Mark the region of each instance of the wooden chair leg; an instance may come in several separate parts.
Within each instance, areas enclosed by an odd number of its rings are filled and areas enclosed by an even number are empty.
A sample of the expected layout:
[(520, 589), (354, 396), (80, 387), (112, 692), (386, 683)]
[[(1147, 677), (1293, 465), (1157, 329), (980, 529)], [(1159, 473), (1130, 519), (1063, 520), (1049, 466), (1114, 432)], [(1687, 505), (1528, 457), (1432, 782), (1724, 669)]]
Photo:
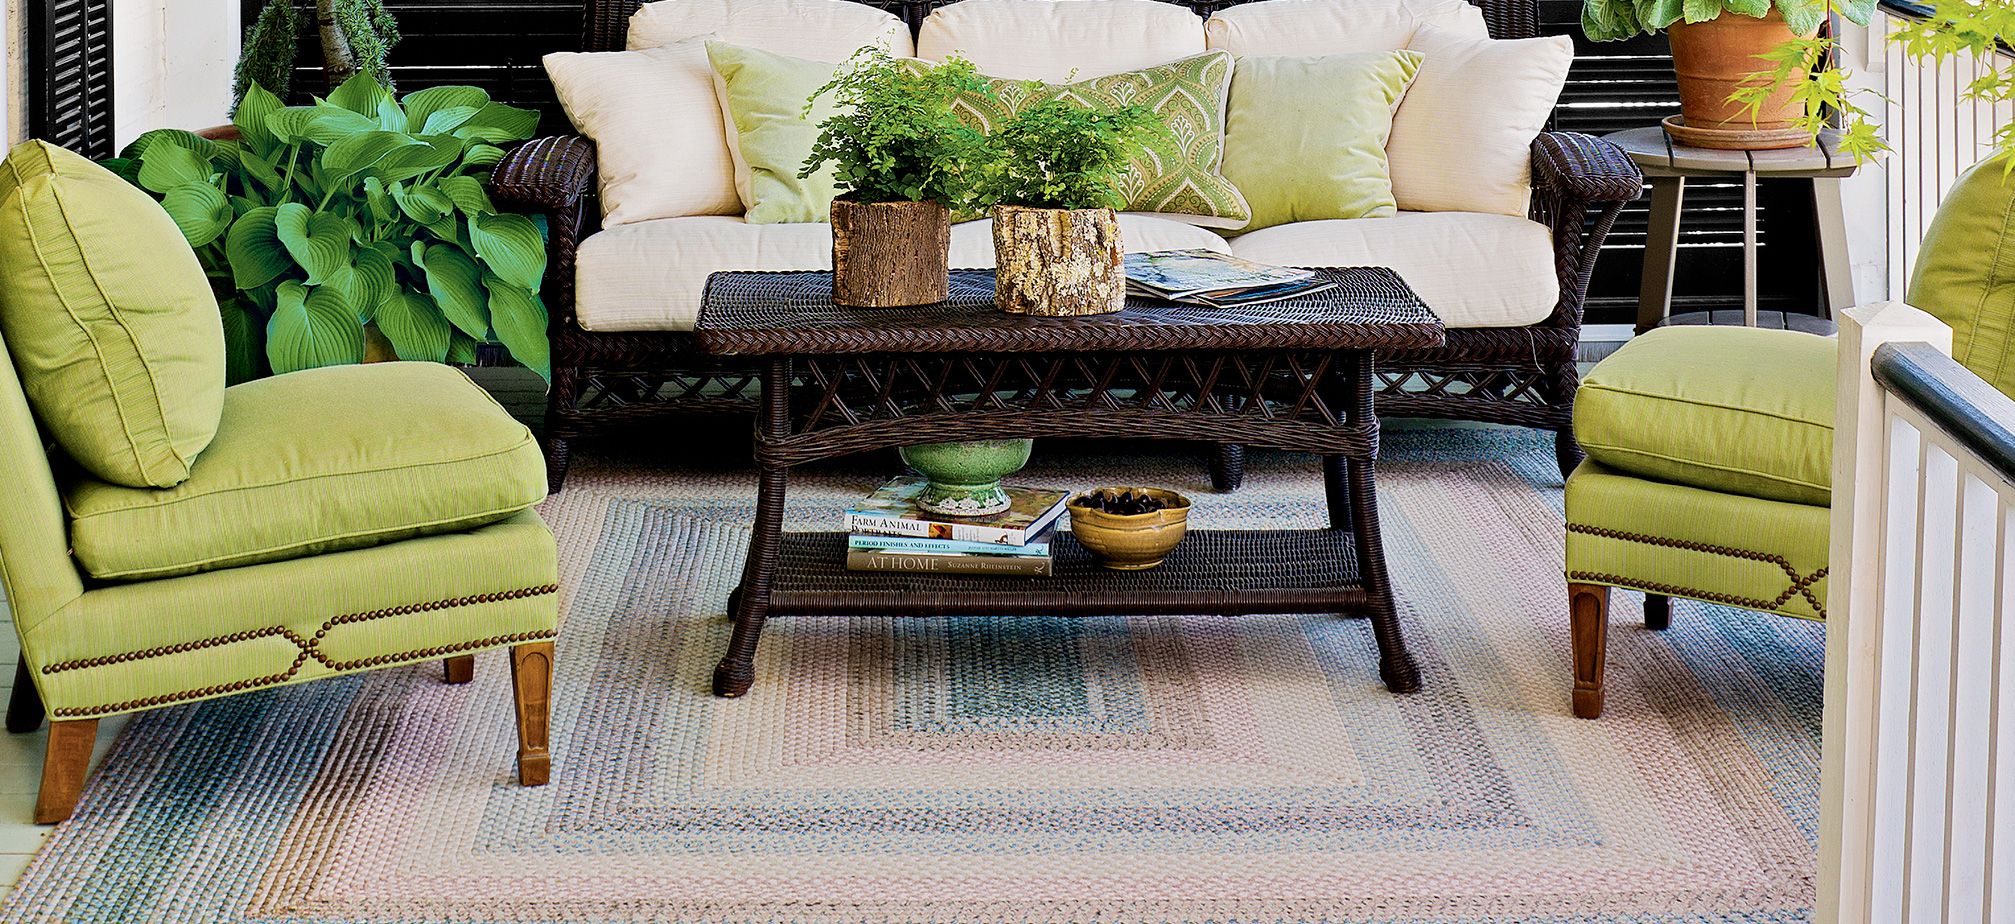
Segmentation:
[(31, 671), (24, 657), (17, 661), (17, 670), (7, 709), (5, 725), (9, 732), (24, 733), (33, 731), (40, 727), (45, 717), (44, 705), (34, 684)]
[(1575, 717), (1591, 719), (1600, 717), (1604, 704), (1604, 675), (1609, 587), (1601, 585), (1570, 583), (1568, 587), (1574, 679), (1572, 710)]
[(1669, 627), (1671, 603), (1667, 595), (1646, 593), (1644, 599), (1644, 619), (1646, 627), (1653, 630), (1664, 630)]
[(550, 699), (553, 665), (553, 642), (547, 641), (514, 646), (511, 650), (511, 665), (519, 740), (518, 764), (520, 784), (524, 786), (545, 785), (550, 776), (549, 731)]
[(38, 824), (56, 824), (70, 817), (81, 794), (97, 735), (98, 719), (56, 721), (50, 724), (42, 777), (33, 821)]
[(450, 684), (465, 684), (473, 681), (474, 675), (475, 658), (473, 654), (443, 658), (444, 682)]

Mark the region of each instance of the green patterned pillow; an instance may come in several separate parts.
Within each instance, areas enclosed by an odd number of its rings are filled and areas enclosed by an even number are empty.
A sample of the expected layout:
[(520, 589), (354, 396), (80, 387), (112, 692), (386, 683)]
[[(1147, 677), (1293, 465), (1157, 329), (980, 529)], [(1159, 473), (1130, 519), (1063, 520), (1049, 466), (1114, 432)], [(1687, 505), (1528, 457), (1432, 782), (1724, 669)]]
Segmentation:
[(1238, 188), (1219, 174), (1224, 145), (1226, 103), (1233, 72), (1233, 56), (1217, 50), (1166, 64), (1064, 85), (989, 78), (998, 100), (970, 93), (958, 103), (959, 115), (975, 128), (989, 133), (1021, 112), (1059, 97), (1090, 106), (1115, 107), (1138, 103), (1154, 111), (1167, 122), (1170, 137), (1140, 150), (1120, 185), (1130, 211), (1184, 215), (1197, 225), (1230, 229), (1243, 227), (1252, 215)]

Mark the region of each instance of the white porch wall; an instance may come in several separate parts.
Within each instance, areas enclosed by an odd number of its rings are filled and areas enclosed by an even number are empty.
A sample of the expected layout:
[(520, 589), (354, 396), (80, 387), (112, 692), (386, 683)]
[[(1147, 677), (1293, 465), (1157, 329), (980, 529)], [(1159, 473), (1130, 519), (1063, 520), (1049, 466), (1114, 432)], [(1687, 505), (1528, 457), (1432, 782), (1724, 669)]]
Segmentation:
[(25, 92), (26, 27), (25, 3), (0, 3), (0, 47), (0, 148), (8, 148), (25, 136), (26, 103)]
[[(1861, 171), (1841, 183), (1856, 297), (1852, 304), (1869, 304), (1902, 297), (1902, 292), (1890, 290), (1887, 159), (1863, 165)], [(1871, 42), (1881, 41), (1870, 29), (1836, 18), (1839, 31), (1842, 63), (1851, 71), (1851, 85), (1880, 92), (1883, 88), (1882, 70), (1886, 59), (1880, 48), (1871, 49)], [(1878, 97), (1865, 96), (1857, 101), (1880, 121), (1886, 109)]]
[(228, 122), (233, 69), (241, 38), (239, 2), (231, 0), (113, 0), (113, 32), (115, 81), (115, 137), (120, 146), (147, 130), (165, 127), (199, 129)]

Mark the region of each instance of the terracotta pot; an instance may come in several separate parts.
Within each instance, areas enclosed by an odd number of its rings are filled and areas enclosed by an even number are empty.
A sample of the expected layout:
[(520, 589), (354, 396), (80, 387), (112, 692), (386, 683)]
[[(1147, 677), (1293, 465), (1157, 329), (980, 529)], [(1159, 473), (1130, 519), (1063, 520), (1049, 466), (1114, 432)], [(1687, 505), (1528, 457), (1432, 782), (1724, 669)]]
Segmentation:
[(1668, 29), (1686, 128), (1738, 132), (1769, 132), (1790, 129), (1794, 120), (1803, 114), (1803, 105), (1792, 100), (1793, 93), (1806, 76), (1801, 71), (1775, 90), (1753, 117), (1746, 106), (1728, 100), (1750, 74), (1770, 70), (1771, 64), (1759, 58), (1797, 37), (1773, 5), (1769, 14), (1761, 19), (1727, 11), (1712, 21), (1696, 23), (1674, 22)]
[(1122, 243), (1116, 215), (1112, 209), (1052, 209), (1000, 205), (993, 207), (993, 234), (996, 253), (996, 305), (1006, 312), (1053, 316), (1080, 316), (1116, 312), (1124, 309), (1126, 284)]
[(875, 308), (933, 304), (947, 299), (950, 220), (946, 206), (935, 202), (892, 202), (862, 203), (836, 198), (830, 211), (833, 240), (834, 302), (840, 305)]

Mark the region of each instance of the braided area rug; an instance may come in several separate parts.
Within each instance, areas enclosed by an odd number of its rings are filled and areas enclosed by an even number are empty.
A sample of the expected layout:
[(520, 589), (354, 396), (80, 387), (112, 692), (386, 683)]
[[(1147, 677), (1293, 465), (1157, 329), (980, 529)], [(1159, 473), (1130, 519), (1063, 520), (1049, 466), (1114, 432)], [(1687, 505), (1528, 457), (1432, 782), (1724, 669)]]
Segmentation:
[[(734, 702), (708, 696), (708, 674), (726, 641), (725, 598), (741, 567), (754, 480), (742, 467), (682, 470), (588, 459), (543, 510), (559, 534), (566, 599), (557, 670), (551, 786), (518, 788), (506, 661), (481, 655), (474, 684), (447, 687), (429, 664), (150, 712), (132, 722), (92, 780), (75, 817), (55, 831), (0, 915), (5, 921), (146, 922), (1448, 922), (1770, 922), (1808, 919), (1815, 859), (1822, 631), (1809, 623), (1682, 603), (1664, 634), (1642, 629), (1635, 594), (1615, 595), (1607, 715), (1598, 722), (1570, 718), (1559, 483), (1547, 441), (1497, 430), (1392, 431), (1379, 481), (1389, 557), (1424, 691), (1398, 698), (1379, 686), (1368, 624), (1330, 617), (773, 621), (763, 639), (754, 691)], [(1043, 444), (1024, 481), (1084, 487), (1109, 482), (1173, 484), (1197, 499), (1196, 522), (1258, 526), (1321, 524), (1320, 481), (1310, 458), (1255, 454), (1244, 490), (1213, 496), (1194, 457)], [(807, 471), (790, 486), (792, 527), (837, 526), (840, 506), (889, 473), (889, 456)]]

